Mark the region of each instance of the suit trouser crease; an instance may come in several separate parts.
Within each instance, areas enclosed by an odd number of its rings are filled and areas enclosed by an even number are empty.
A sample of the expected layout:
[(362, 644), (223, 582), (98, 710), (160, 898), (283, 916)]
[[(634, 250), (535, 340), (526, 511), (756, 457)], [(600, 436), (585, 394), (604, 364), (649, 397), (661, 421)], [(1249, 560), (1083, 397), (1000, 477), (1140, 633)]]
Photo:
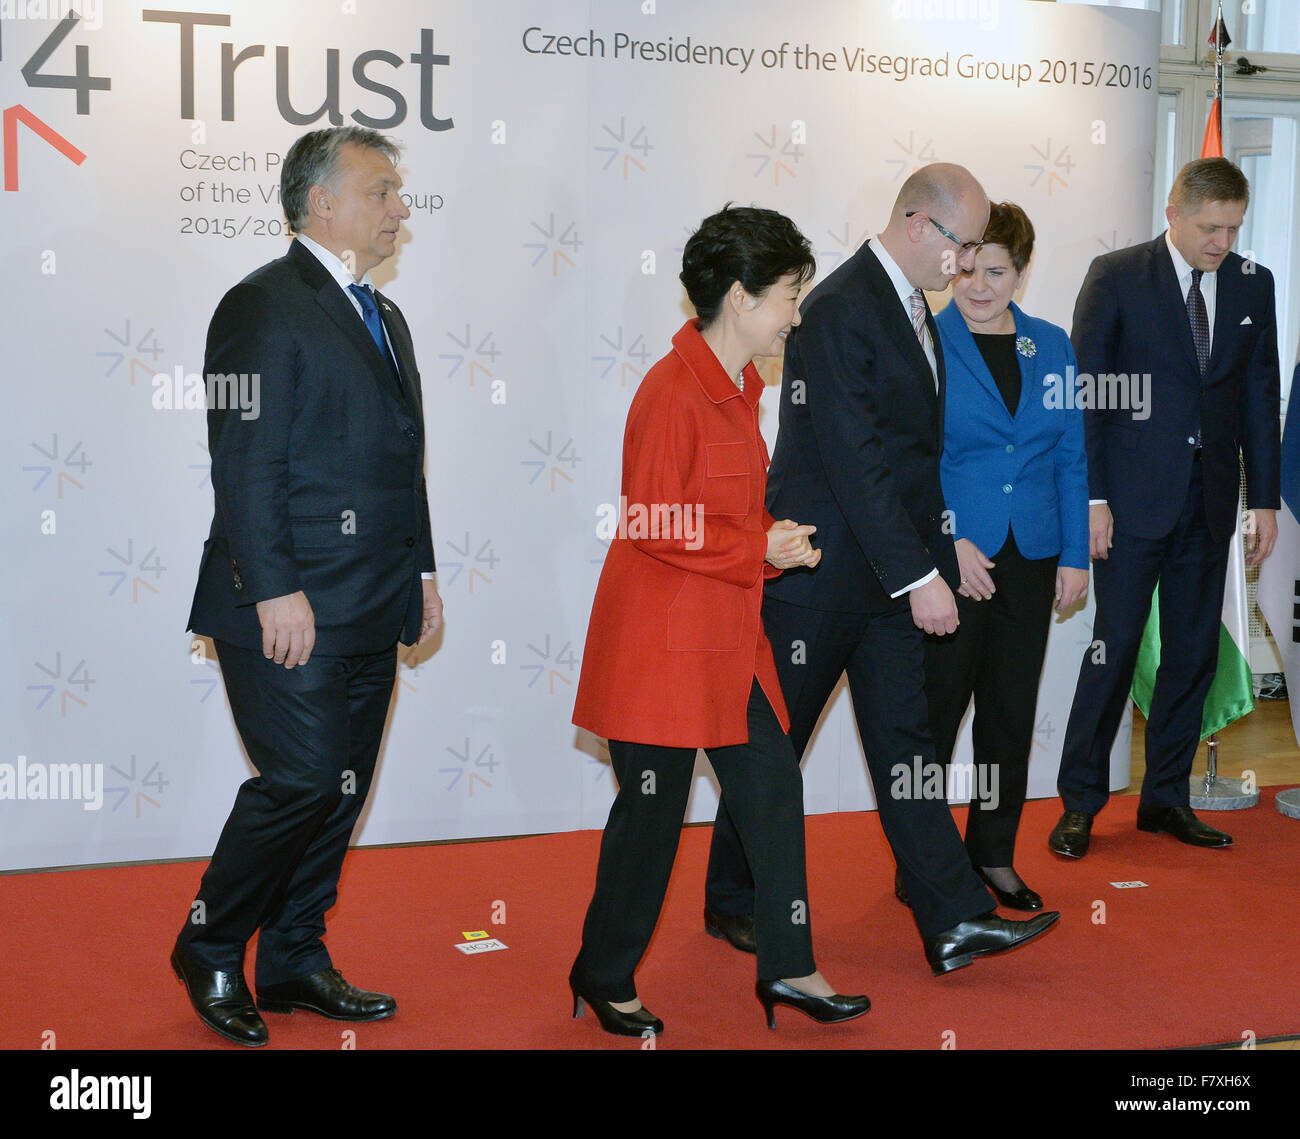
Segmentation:
[(224, 683), (241, 740), (258, 775), (242, 784), (197, 893), (207, 920), (187, 923), (181, 938), (196, 961), (209, 969), (241, 969), (247, 940), (260, 929), (254, 982), (260, 987), (292, 980), (332, 966), (323, 941), (326, 912), (333, 907), (347, 845), (372, 782), (395, 680), (396, 646), (378, 653), (344, 657), (313, 655), (308, 664), (291, 670), (266, 659), (261, 652), (216, 642)]
[[(695, 763), (695, 749), (664, 747), (610, 740), (610, 753), (619, 789), (602, 837), (595, 889), (584, 923), (582, 947), (571, 973), (579, 988), (597, 999), (621, 1002), (637, 998), (633, 974), (651, 939), (661, 911), (677, 851)], [(759, 980), (806, 976), (814, 972), (804, 846), (802, 779), (790, 742), (755, 679), (748, 707), (749, 740), (745, 744), (705, 749), (716, 776), (733, 807), (740, 839), (754, 866), (757, 885), (754, 913)]]

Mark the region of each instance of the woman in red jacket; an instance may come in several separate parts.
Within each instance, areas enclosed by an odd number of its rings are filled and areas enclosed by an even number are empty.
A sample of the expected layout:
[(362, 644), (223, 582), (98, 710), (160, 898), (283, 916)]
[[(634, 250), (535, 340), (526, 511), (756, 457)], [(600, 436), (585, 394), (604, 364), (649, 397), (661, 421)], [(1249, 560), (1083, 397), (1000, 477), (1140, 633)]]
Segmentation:
[(815, 969), (808, 918), (801, 772), (787, 735), (789, 720), (760, 616), (764, 579), (796, 565), (815, 565), (821, 556), (807, 540), (814, 527), (773, 519), (764, 508), (768, 454), (758, 427), (757, 406), (763, 387), (752, 357), (781, 354), (788, 331), (799, 322), (797, 294), (816, 269), (811, 247), (790, 220), (769, 209), (727, 208), (705, 220), (685, 246), (681, 279), (698, 314), (673, 336), (673, 349), (643, 378), (629, 412), (624, 442), (620, 526), (604, 564), (591, 614), (573, 722), (607, 739), (619, 789), (604, 832), (594, 893), (584, 925), (582, 947), (570, 975), (576, 1018), (589, 1003), (607, 1032), (641, 1036), (664, 1027), (638, 1000), (633, 975), (657, 923), (677, 849), (697, 748), (706, 749), (755, 870), (758, 995), (774, 1028), (774, 1005), (788, 1004), (823, 1022), (846, 1020), (868, 1011), (868, 998), (839, 996)]

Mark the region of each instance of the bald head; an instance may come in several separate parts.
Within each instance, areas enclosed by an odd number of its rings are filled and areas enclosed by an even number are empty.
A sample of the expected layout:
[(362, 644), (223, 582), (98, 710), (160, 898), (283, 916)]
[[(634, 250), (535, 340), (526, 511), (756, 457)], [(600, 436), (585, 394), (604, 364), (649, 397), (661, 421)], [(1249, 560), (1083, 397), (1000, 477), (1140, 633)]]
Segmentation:
[(971, 268), (975, 249), (962, 250), (961, 246), (980, 240), (988, 221), (989, 203), (983, 188), (965, 167), (947, 163), (937, 163), (921, 167), (904, 182), (896, 199), (887, 228), (880, 236), (883, 244), (914, 286), (931, 291), (942, 290), (956, 273)]
[(912, 174), (903, 184), (896, 199), (890, 220), (903, 217), (909, 212), (922, 212), (941, 218), (955, 216), (959, 203), (964, 195), (973, 193), (982, 197), (983, 189), (966, 168), (950, 163), (937, 163), (922, 167)]

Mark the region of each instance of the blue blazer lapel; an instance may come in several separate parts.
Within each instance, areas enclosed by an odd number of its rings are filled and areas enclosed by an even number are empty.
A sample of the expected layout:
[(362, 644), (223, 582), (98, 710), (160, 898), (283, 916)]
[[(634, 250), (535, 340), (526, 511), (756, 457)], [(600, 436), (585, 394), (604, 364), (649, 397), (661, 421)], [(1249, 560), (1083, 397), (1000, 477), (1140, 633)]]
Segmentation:
[(1040, 398), (1043, 359), (1034, 343), (1034, 355), (1028, 356), (1020, 350), (1022, 340), (1027, 339), (1033, 341), (1029, 319), (1012, 301), (1009, 306), (1015, 322), (1016, 344), (1016, 356), (1021, 378), (1021, 386), (1020, 397), (1014, 419), (1018, 420), (1031, 398)]
[[(954, 302), (950, 302), (941, 312), (936, 319), (964, 369), (975, 377), (1003, 412), (1010, 418), (1000, 391), (965, 321)], [(1022, 363), (1022, 390), (1024, 376)]]

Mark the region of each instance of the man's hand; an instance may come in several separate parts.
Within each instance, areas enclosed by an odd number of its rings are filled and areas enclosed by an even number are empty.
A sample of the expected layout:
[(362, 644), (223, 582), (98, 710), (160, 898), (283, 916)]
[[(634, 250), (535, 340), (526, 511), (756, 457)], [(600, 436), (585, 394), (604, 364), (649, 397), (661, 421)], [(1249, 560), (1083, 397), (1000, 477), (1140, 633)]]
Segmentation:
[(1085, 569), (1058, 566), (1056, 577), (1055, 597), (1057, 612), (1063, 612), (1087, 596), (1089, 584), (1089, 572)]
[(911, 590), (909, 598), (915, 625), (926, 633), (937, 634), (951, 634), (955, 632), (959, 623), (958, 613), (954, 595), (941, 576), (937, 576), (926, 583)]
[(995, 567), (995, 563), (988, 559), (978, 547), (968, 539), (959, 539), (954, 543), (961, 574), (961, 584), (957, 593), (967, 598), (977, 600), (987, 600), (991, 598), (996, 588), (987, 570)]
[(1107, 503), (1089, 505), (1090, 540), (1090, 554), (1093, 559), (1107, 559), (1109, 551), (1113, 543), (1113, 518)]
[(816, 527), (811, 525), (801, 525), (791, 520), (776, 521), (767, 534), (767, 552), (765, 560), (783, 571), (799, 565), (814, 567), (820, 562), (822, 550), (811, 547), (808, 536), (816, 532)]
[(307, 663), (315, 643), (314, 614), (304, 591), (297, 592), (258, 602), (255, 607), (262, 627), (264, 656), (290, 669)]
[(1244, 548), (1247, 554), (1245, 561), (1247, 565), (1257, 565), (1266, 559), (1272, 552), (1278, 533), (1276, 511), (1272, 509), (1255, 508), (1247, 511), (1246, 520), (1243, 528)]
[(443, 611), (443, 604), (434, 582), (425, 578), (422, 582), (423, 600), (423, 615), (420, 635), (417, 644), (423, 644), (433, 636), (442, 627)]

